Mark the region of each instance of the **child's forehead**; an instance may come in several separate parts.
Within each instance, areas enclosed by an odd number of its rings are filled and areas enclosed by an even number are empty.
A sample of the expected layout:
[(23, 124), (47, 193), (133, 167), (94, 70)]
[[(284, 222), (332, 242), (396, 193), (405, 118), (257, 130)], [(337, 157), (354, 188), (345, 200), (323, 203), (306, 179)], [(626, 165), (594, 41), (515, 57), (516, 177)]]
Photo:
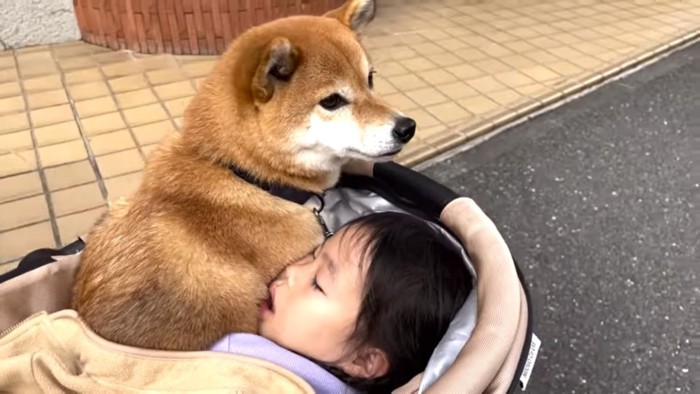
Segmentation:
[(361, 227), (355, 226), (348, 226), (340, 229), (330, 238), (325, 242), (332, 249), (332, 253), (338, 267), (335, 268), (339, 271), (345, 270), (365, 272), (369, 265), (371, 258), (367, 252), (369, 239), (368, 241), (366, 233)]

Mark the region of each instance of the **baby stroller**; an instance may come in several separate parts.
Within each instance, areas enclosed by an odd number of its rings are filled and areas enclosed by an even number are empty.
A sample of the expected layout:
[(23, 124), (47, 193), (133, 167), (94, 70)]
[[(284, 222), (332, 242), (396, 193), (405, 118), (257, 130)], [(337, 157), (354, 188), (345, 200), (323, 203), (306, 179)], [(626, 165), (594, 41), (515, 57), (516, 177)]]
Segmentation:
[[(436, 226), (463, 251), (464, 260), (475, 278), (474, 288), (433, 353), (425, 371), (396, 391), (416, 393), (512, 393), (525, 391), (541, 341), (533, 334), (531, 303), (523, 276), (495, 226), (470, 198), (461, 197), (448, 188), (412, 170), (395, 163), (382, 163), (374, 166), (373, 176), (344, 175), (338, 185), (324, 194), (319, 213), (330, 231), (335, 231), (347, 222), (361, 215), (373, 212), (392, 211), (408, 213), (424, 219)], [(84, 243), (82, 238), (59, 250), (37, 250), (26, 256), (17, 269), (0, 276), (0, 332), (0, 354), (9, 341), (6, 336), (33, 316), (66, 310), (70, 304), (70, 289)], [(207, 352), (192, 352), (191, 357), (198, 357)], [(0, 392), (4, 383), (0, 376)], [(274, 392), (268, 386), (266, 392)]]

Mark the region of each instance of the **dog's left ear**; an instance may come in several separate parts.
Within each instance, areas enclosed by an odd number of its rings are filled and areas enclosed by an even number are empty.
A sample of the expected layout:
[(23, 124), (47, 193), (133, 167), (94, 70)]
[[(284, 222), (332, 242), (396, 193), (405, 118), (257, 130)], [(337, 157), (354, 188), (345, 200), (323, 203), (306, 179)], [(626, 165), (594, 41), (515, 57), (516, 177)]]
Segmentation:
[(298, 65), (299, 54), (297, 50), (287, 38), (279, 37), (271, 41), (264, 49), (253, 80), (253, 92), (256, 100), (264, 103), (270, 100), (279, 84), (289, 81), (292, 75), (295, 71)]
[(376, 2), (373, 0), (347, 0), (345, 4), (334, 10), (328, 12), (323, 16), (337, 19), (342, 23), (354, 31), (359, 32), (363, 30), (374, 18), (376, 13)]

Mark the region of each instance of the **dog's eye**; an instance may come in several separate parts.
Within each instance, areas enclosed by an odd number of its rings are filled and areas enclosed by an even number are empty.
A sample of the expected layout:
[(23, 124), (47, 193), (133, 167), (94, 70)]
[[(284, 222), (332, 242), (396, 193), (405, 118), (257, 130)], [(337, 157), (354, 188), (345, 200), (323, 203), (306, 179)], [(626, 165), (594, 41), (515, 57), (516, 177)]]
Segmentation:
[(339, 94), (333, 93), (320, 101), (320, 105), (325, 109), (331, 111), (335, 110), (347, 104), (347, 100)]
[(374, 82), (373, 75), (377, 72), (373, 70), (369, 73), (368, 80), (368, 84), (371, 90), (374, 86)]

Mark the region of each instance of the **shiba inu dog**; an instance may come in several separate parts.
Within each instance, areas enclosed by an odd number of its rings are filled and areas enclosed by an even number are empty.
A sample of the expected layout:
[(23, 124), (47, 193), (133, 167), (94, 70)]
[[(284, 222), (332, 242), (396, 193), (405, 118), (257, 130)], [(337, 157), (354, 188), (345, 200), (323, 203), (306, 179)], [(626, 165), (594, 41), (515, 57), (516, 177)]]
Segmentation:
[(260, 307), (268, 298), (268, 284), (290, 263), (311, 252), (323, 239), (322, 227), (309, 207), (273, 195), (261, 184), (318, 194), (337, 183), (343, 166), (353, 160), (369, 162), (392, 159), (414, 135), (416, 123), (387, 105), (373, 91), (373, 68), (358, 34), (375, 16), (374, 0), (349, 0), (339, 8), (322, 16), (298, 16), (283, 18), (249, 29), (231, 43), (186, 109), (182, 131), (164, 140), (151, 156), (144, 171), (142, 183), (127, 205), (100, 220), (88, 235), (74, 289), (73, 307), (97, 334), (113, 342), (144, 348), (171, 350), (203, 350), (229, 332), (256, 332)]

